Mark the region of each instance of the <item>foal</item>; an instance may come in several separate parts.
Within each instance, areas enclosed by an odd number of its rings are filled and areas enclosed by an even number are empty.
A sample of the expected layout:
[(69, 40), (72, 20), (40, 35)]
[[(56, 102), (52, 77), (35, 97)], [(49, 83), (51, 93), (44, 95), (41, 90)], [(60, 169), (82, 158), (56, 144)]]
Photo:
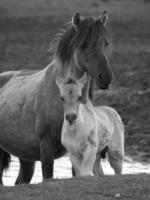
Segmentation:
[(64, 146), (68, 152), (70, 160), (71, 160), (73, 168), (77, 177), (82, 176), (93, 175), (93, 167), (96, 156), (98, 145), (98, 134), (97, 136), (98, 128), (97, 123), (91, 102), (87, 102), (86, 104), (82, 104), (82, 90), (87, 80), (86, 72), (80, 80), (75, 80), (74, 78), (70, 78), (65, 81), (57, 77), (57, 84), (60, 90), (61, 98), (63, 103), (64, 113), (64, 124), (63, 122), (61, 141)]
[(61, 141), (67, 150), (75, 172), (76, 177), (77, 176), (94, 175), (99, 175), (103, 174), (100, 161), (101, 158), (105, 158), (107, 152), (108, 159), (112, 168), (113, 168), (116, 174), (122, 174), (122, 165), (124, 157), (124, 128), (123, 123), (119, 115), (116, 110), (108, 106), (98, 106), (94, 107), (88, 98), (85, 104), (81, 104), (82, 98), (82, 90), (87, 80), (87, 76), (85, 73), (82, 78), (78, 80), (71, 78), (64, 80), (59, 78), (55, 79), (60, 90), (61, 99), (63, 103), (64, 115), (64, 121), (62, 129)]

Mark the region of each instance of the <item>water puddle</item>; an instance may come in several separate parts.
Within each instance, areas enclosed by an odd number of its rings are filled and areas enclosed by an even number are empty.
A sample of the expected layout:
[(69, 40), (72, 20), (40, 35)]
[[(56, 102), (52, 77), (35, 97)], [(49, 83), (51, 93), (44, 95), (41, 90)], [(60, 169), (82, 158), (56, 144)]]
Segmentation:
[[(54, 167), (54, 178), (71, 178), (71, 164), (68, 157), (66, 156), (62, 157), (62, 158), (55, 160)], [(132, 174), (145, 173), (149, 173), (150, 175), (150, 164), (144, 164), (137, 162), (133, 161), (131, 158), (127, 157), (126, 158), (123, 167), (123, 174)], [(3, 181), (5, 186), (10, 186), (14, 185), (14, 183), (17, 177), (19, 169), (19, 165), (18, 161), (16, 157), (12, 157), (12, 161), (9, 170), (5, 173), (4, 174)], [(38, 183), (42, 181), (41, 165), (40, 162), (36, 162), (35, 172), (33, 177), (31, 181), (31, 183)], [(104, 174), (109, 175), (113, 175), (114, 173), (113, 169), (110, 166), (107, 160), (106, 161), (102, 161), (102, 165), (104, 173)]]

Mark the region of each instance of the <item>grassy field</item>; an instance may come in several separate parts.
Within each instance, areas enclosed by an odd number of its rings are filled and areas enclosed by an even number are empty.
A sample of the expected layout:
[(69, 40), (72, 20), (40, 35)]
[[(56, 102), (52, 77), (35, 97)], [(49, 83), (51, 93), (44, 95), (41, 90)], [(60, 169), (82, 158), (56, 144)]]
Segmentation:
[[(64, 0), (25, 0), (0, 0), (0, 72), (9, 70), (28, 69), (43, 69), (52, 59), (53, 53), (48, 51), (50, 43), (66, 22), (70, 21), (72, 15), (76, 10), (80, 11), (83, 15), (91, 15), (98, 16), (105, 8), (109, 14), (109, 21), (107, 26), (110, 32), (112, 40), (112, 56), (110, 63), (115, 75), (111, 90), (107, 91), (96, 91), (95, 96), (95, 105), (105, 104), (114, 107), (121, 114), (125, 127), (125, 140), (126, 154), (130, 155), (137, 160), (150, 162), (150, 150), (149, 146), (150, 142), (150, 54), (150, 4), (145, 1), (135, 0), (124, 1), (110, 0), (105, 3), (99, 0), (87, 0), (83, 1), (79, 0), (69, 0), (69, 2)], [(139, 195), (150, 195), (147, 187), (150, 176), (126, 176), (123, 178), (106, 177), (100, 181), (93, 179), (89, 181), (91, 189), (89, 189), (88, 182), (83, 179), (79, 180), (79, 185), (75, 180), (63, 181), (53, 181), (46, 184), (35, 186), (26, 186), (26, 191), (23, 186), (14, 188), (0, 188), (1, 199), (10, 199), (12, 192), (16, 193), (16, 199), (22, 199), (21, 194), (26, 199), (34, 199), (40, 195), (40, 199), (66, 199), (70, 199), (69, 192), (74, 195), (72, 199), (78, 199), (82, 189), (83, 193), (82, 199), (98, 199), (115, 199), (115, 193), (121, 192), (121, 199), (133, 199), (140, 200), (146, 199), (146, 196), (143, 198)], [(83, 188), (78, 188), (84, 181)], [(61, 198), (59, 197), (62, 193), (66, 196)], [(49, 191), (54, 187), (54, 193)], [(131, 186), (128, 184), (132, 180)], [(67, 185), (70, 189), (66, 189)], [(87, 198), (88, 191), (90, 193)]]
[(58, 200), (81, 200), (79, 199), (86, 200), (116, 200), (114, 199), (123, 200), (149, 200), (150, 196), (150, 192), (149, 188), (150, 182), (150, 175), (140, 174), (142, 175), (127, 175), (122, 177), (106, 176), (102, 178), (92, 178), (94, 177), (76, 179), (56, 180), (46, 182), (41, 184), (35, 185), (24, 185), (13, 187), (0, 187), (0, 200)]

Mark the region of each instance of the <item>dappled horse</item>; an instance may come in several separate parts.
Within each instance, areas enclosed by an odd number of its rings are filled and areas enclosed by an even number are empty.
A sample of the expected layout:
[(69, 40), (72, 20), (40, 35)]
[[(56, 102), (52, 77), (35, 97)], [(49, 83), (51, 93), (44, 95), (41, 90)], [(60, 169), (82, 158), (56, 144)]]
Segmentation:
[(56, 81), (59, 88), (64, 111), (64, 122), (62, 128), (62, 133), (61, 140), (67, 151), (73, 167), (75, 171), (75, 176), (80, 176), (93, 175), (93, 171), (97, 176), (103, 173), (100, 161), (101, 157), (105, 159), (105, 154), (107, 153), (110, 164), (114, 170), (116, 174), (122, 174), (122, 165), (124, 157), (124, 128), (123, 123), (119, 115), (113, 108), (106, 106), (101, 106), (93, 107), (93, 106), (89, 98), (83, 105), (82, 100), (82, 90), (87, 80), (86, 73), (83, 77), (77, 80), (73, 78), (62, 79), (57, 77)]
[(83, 90), (83, 97), (89, 97), (92, 101), (93, 81), (94, 81), (99, 89), (107, 89), (112, 79), (112, 72), (109, 66), (107, 55), (107, 51), (110, 45), (108, 33), (105, 27), (107, 19), (107, 14), (105, 11), (99, 18), (89, 17), (81, 17), (79, 13), (76, 13), (72, 18), (72, 23), (70, 23), (64, 32), (59, 36), (53, 61), (48, 66), (41, 70), (25, 70), (4, 72), (0, 74), (0, 148), (0, 180), (2, 184), (2, 175), (3, 171), (8, 164), (10, 154), (19, 157), (20, 169), (16, 184), (25, 183), (29, 183), (33, 175), (35, 161), (41, 161), (42, 165), (42, 171), (43, 179), (52, 178), (53, 176), (53, 169), (54, 159), (63, 156), (65, 152), (65, 150), (61, 143), (61, 131), (63, 120), (63, 111), (58, 88), (56, 84), (56, 76), (65, 77), (72, 73), (76, 78), (80, 78), (86, 70), (88, 78), (91, 77), (90, 88), (88, 91), (86, 84)]
[(93, 110), (93, 107), (89, 99), (84, 105), (82, 102), (82, 90), (87, 80), (87, 76), (85, 72), (84, 76), (77, 80), (71, 77), (66, 79), (57, 78), (56, 81), (58, 86), (60, 90), (60, 94), (63, 106), (64, 114), (64, 120), (63, 124), (62, 129), (61, 141), (67, 151), (74, 170), (76, 176), (78, 177), (82, 176), (93, 175), (93, 167), (98, 147), (98, 125), (96, 120), (96, 116)]

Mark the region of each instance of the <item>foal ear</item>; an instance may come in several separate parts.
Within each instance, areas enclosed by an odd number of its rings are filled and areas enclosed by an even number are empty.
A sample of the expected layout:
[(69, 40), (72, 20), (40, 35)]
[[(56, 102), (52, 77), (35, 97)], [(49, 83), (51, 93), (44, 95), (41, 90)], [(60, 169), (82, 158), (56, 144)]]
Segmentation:
[(77, 32), (77, 30), (79, 25), (82, 19), (82, 17), (81, 17), (79, 12), (77, 12), (73, 15), (72, 20), (72, 24), (74, 27)]
[(59, 88), (60, 90), (62, 86), (64, 82), (64, 80), (63, 79), (57, 76), (56, 79), (56, 83)]
[(100, 22), (105, 26), (107, 22), (108, 18), (108, 14), (107, 11), (102, 12), (104, 13), (99, 17)]
[(87, 81), (87, 76), (86, 71), (83, 76), (78, 80), (79, 82), (82, 86), (83, 87)]

